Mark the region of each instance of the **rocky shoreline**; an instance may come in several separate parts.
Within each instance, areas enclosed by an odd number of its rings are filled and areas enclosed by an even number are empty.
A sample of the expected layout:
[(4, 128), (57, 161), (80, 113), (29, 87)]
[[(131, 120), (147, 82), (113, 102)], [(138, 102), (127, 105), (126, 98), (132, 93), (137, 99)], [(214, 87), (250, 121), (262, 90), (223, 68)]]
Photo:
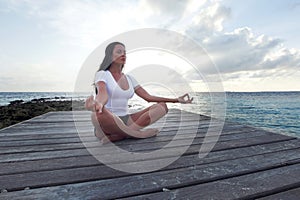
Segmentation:
[(43, 98), (39, 99), (32, 99), (32, 100), (28, 102), (24, 102), (23, 100), (16, 100), (9, 103), (11, 104), (4, 106), (0, 106), (0, 129), (4, 128), (11, 125), (30, 119), (36, 116), (41, 115), (48, 112), (55, 111), (69, 111), (74, 110), (74, 104), (76, 108), (76, 110), (84, 110), (84, 101), (59, 100), (55, 100)]

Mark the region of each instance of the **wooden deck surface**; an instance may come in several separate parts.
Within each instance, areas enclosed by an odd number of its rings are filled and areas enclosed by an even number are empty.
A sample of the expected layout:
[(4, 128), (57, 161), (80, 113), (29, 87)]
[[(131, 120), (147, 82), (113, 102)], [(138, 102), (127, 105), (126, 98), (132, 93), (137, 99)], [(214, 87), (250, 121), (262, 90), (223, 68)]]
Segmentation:
[[(91, 155), (82, 142), (91, 146), (99, 146), (99, 141), (94, 137), (89, 112), (82, 111), (70, 112), (51, 112), (5, 129), (0, 130), (0, 199), (105, 199), (247, 199), (262, 199), (266, 200), (281, 199), (300, 199), (300, 139), (269, 132), (255, 128), (231, 122), (225, 122), (222, 133), (212, 151), (204, 158), (199, 159), (199, 150), (204, 141), (210, 122), (210, 118), (202, 116), (196, 121), (199, 115), (175, 110), (171, 110), (165, 118), (153, 126), (163, 127), (158, 137), (139, 140), (128, 139), (117, 143), (120, 148), (134, 152), (152, 152), (162, 148), (173, 140), (179, 126), (184, 130), (174, 145), (168, 147), (171, 151), (170, 157), (178, 156), (178, 148), (186, 143), (185, 141), (191, 137), (190, 133), (196, 130), (197, 134), (185, 153), (177, 160), (171, 164), (159, 170), (137, 174), (124, 172), (113, 169), (100, 162)], [(81, 130), (85, 133), (79, 137), (72, 115), (75, 114)], [(100, 153), (106, 156), (123, 156), (115, 155), (104, 146)], [(149, 163), (154, 163), (169, 158), (164, 155), (153, 158)], [(131, 165), (136, 165), (142, 161), (138, 159), (127, 160)]]

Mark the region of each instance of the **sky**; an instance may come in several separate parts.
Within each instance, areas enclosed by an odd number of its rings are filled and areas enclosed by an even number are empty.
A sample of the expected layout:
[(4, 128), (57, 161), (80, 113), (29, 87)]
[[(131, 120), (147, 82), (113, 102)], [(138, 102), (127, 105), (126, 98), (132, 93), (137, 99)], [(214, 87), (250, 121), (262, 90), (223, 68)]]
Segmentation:
[[(32, 91), (43, 92), (72, 92), (79, 72), (84, 62), (95, 49), (105, 41), (117, 35), (130, 31), (145, 28), (156, 28), (169, 30), (177, 32), (191, 39), (204, 48), (217, 68), (225, 91), (300, 91), (299, 81), (300, 77), (300, 28), (299, 24), (300, 14), (300, 0), (209, 0), (205, 1), (193, 0), (182, 1), (162, 0), (113, 0), (109, 1), (83, 0), (0, 0), (0, 91), (28, 92)], [(201, 81), (191, 80), (193, 86), (201, 91)]]

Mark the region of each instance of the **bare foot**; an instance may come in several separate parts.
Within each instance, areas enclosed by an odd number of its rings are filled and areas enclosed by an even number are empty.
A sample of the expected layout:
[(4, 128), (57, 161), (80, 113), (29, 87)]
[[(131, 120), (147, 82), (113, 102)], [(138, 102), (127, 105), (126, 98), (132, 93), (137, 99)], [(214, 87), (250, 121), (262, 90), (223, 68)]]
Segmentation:
[(105, 135), (102, 130), (100, 130), (96, 128), (94, 128), (94, 133), (97, 138), (101, 140), (105, 137)]
[(98, 121), (95, 113), (92, 113), (91, 117), (92, 123), (94, 127), (94, 135), (101, 140), (105, 137), (105, 134), (100, 126), (99, 122)]
[(102, 138), (101, 142), (103, 143), (101, 144), (105, 144), (109, 142), (114, 142), (126, 139), (128, 137), (116, 134), (112, 134), (114, 135), (106, 135), (106, 136)]
[(141, 136), (143, 136), (140, 138), (146, 138), (156, 136), (159, 132), (159, 130), (154, 128), (150, 128), (148, 129), (144, 129), (139, 132), (141, 132)]
[(106, 138), (108, 137), (103, 137), (101, 140), (102, 145), (103, 144), (108, 144), (106, 143), (111, 142), (110, 139)]

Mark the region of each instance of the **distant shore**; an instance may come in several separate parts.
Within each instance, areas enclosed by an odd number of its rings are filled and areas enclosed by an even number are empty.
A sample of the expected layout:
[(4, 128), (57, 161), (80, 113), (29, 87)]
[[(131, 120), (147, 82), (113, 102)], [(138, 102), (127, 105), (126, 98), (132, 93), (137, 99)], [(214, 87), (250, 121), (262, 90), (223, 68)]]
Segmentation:
[(51, 111), (69, 111), (74, 110), (72, 106), (75, 102), (76, 104), (76, 110), (84, 110), (84, 101), (76, 100), (78, 101), (64, 100), (60, 101), (51, 99), (42, 98), (38, 99), (32, 99), (31, 101), (25, 102), (22, 100), (17, 100), (13, 101), (8, 104), (10, 105), (0, 106), (0, 129), (4, 128), (17, 123), (24, 121)]

